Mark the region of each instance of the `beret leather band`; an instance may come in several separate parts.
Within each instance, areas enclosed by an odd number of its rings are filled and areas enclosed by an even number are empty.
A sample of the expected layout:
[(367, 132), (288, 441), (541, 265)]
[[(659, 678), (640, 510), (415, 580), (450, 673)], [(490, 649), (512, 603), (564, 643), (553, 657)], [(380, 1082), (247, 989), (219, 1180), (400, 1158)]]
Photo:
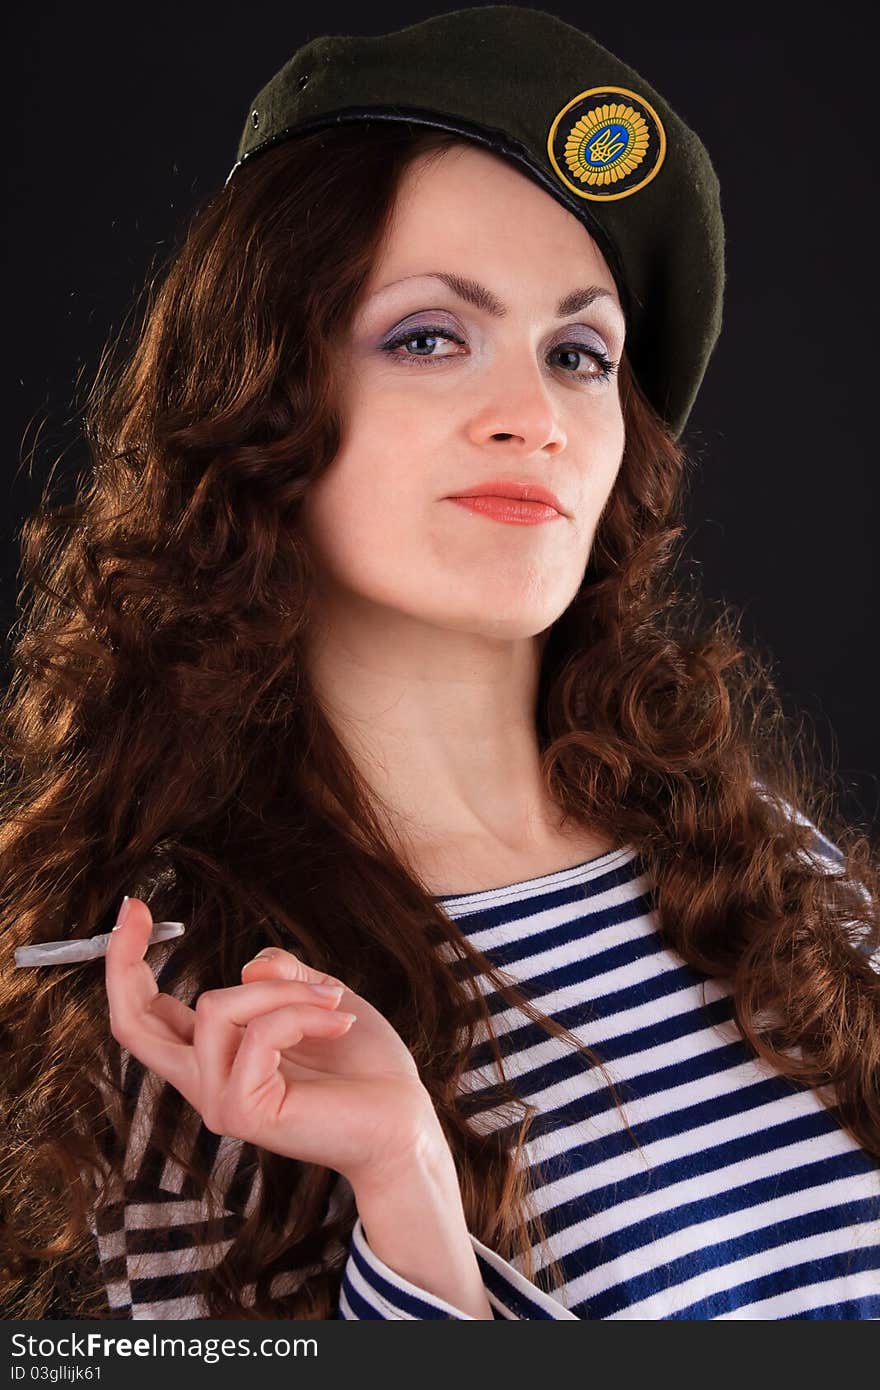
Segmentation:
[(651, 85), (593, 38), (547, 12), (511, 5), (492, 5), (448, 12), (385, 35), (323, 35), (301, 46), (251, 102), (228, 183), (254, 156), (300, 134), (339, 123), (395, 121), (455, 132), (510, 160), (581, 221), (601, 252), (616, 283), (627, 325), (626, 351), (638, 384), (676, 439), (683, 431), (721, 329), (724, 285), (724, 234), (718, 179), (704, 144)]

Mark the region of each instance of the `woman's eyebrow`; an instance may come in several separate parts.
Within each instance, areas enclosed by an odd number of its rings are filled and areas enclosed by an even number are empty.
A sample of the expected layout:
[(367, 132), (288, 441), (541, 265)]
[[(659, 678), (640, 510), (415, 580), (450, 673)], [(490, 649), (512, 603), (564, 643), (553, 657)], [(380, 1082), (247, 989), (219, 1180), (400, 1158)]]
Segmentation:
[[(414, 278), (436, 278), (446, 285), (458, 297), (490, 315), (501, 318), (507, 314), (508, 309), (490, 290), (478, 282), (454, 273), (442, 272), (426, 272), (420, 275), (408, 276), (384, 286), (377, 293), (382, 293), (393, 286)], [(608, 299), (619, 313), (623, 316), (612, 293), (606, 288), (594, 285), (572, 291), (560, 300), (556, 309), (557, 316), (563, 318), (588, 307), (598, 299)]]

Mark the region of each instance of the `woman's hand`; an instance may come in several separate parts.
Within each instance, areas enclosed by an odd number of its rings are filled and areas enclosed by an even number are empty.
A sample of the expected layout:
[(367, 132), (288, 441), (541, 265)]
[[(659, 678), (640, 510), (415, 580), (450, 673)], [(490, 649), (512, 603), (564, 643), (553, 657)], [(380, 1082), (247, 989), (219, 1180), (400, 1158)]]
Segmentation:
[[(139, 899), (129, 897), (126, 923), (112, 933), (105, 957), (106, 981), (112, 1036), (135, 1057), (175, 1087), (200, 1114), (209, 1131), (238, 1138), (277, 1153), (337, 1170), (357, 1189), (361, 1183), (372, 1187), (409, 1170), (423, 1157), (448, 1151), (437, 1116), (408, 1048), (383, 1015), (337, 980), (313, 969), (285, 950), (273, 948), (242, 968), (243, 985), (202, 992), (192, 1008), (159, 990), (144, 954), (153, 922), (148, 906)], [(340, 986), (339, 995), (321, 996), (311, 988), (317, 984)]]

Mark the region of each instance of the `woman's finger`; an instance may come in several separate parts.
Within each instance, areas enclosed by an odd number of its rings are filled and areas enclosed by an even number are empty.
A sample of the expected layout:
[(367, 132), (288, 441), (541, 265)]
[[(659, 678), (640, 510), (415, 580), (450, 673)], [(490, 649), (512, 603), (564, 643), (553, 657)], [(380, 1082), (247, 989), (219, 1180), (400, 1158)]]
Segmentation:
[(277, 1090), (277, 1104), (279, 1109), (288, 1091), (288, 1084), (278, 1071), (282, 1050), (295, 1046), (305, 1038), (326, 1038), (329, 1042), (347, 1032), (356, 1018), (350, 1013), (328, 1012), (309, 1004), (297, 1004), (279, 1008), (253, 1019), (246, 1027), (228, 1078), (226, 1121), (238, 1125), (247, 1124), (247, 1118)]
[(247, 980), (258, 978), (282, 978), (290, 980), (299, 980), (315, 984), (324, 983), (338, 985), (343, 985), (342, 981), (333, 976), (310, 967), (292, 953), (281, 948), (269, 947), (242, 967), (242, 976), (247, 972)]
[(181, 1040), (189, 1043), (193, 1042), (196, 1021), (194, 1010), (173, 996), (158, 991), (149, 1007), (151, 1014), (164, 1021)]
[(195, 1026), (195, 1015), (182, 1002), (160, 994), (152, 970), (143, 957), (154, 922), (148, 906), (139, 899), (129, 898), (126, 919), (123, 925), (111, 932), (105, 957), (105, 978), (112, 1034), (117, 1041), (146, 1066), (171, 1083), (191, 1101), (197, 1088), (198, 1074), (195, 1057), (191, 1044)]
[(196, 1026), (193, 1044), (199, 1071), (201, 1092), (207, 1103), (222, 1096), (228, 1086), (230, 1073), (243, 1038), (245, 1028), (256, 1018), (282, 1007), (297, 1004), (315, 1006), (322, 1015), (332, 1011), (338, 1000), (329, 998), (319, 1003), (310, 986), (304, 982), (275, 979), (251, 982), (223, 989), (206, 991), (197, 999), (195, 1007)]
[(105, 975), (112, 1023), (133, 1021), (149, 1004), (158, 991), (154, 975), (144, 958), (147, 944), (154, 923), (148, 905), (137, 899), (129, 898), (125, 923), (114, 927), (110, 934), (105, 957)]

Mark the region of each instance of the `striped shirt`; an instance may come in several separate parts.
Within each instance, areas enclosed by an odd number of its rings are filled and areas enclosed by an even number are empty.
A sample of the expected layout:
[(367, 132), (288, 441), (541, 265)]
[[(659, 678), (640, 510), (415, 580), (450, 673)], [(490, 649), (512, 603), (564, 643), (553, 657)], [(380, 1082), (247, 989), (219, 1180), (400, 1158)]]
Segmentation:
[[(665, 945), (636, 848), (622, 848), (570, 868), (496, 889), (435, 899), (450, 920), (546, 1014), (562, 1022), (603, 1064), (593, 1069), (564, 1041), (549, 1036), (480, 977), (510, 1079), (537, 1111), (525, 1153), (531, 1188), (565, 1283), (553, 1288), (535, 1236), (536, 1280), (470, 1235), (494, 1317), (513, 1319), (870, 1319), (880, 1316), (880, 1164), (854, 1143), (815, 1092), (786, 1079), (757, 1059), (736, 1030), (728, 987), (693, 970)], [(94, 1229), (112, 1317), (180, 1319), (208, 1317), (194, 1273), (222, 1257), (242, 1216), (258, 1196), (252, 1146), (199, 1129), (195, 1142), (214, 1158), (214, 1173), (231, 1200), (221, 1233), (205, 1226), (205, 1241), (179, 1248), (175, 1225), (199, 1218), (199, 1201), (174, 1165), (150, 1169), (142, 1147), (160, 1088), (170, 1090), (123, 1054), (129, 1077), (137, 1076), (136, 1119), (122, 1189)], [(358, 1218), (346, 1252), (337, 1319), (469, 1318), (468, 1314), (397, 1274), (374, 1254)], [(478, 1039), (461, 1086), (483, 1131), (503, 1122), (478, 1096), (498, 1081), (484, 1033)], [(816, 857), (837, 873), (843, 856), (814, 829)], [(277, 1275), (271, 1292), (281, 1298), (304, 1280), (303, 1270)]]

